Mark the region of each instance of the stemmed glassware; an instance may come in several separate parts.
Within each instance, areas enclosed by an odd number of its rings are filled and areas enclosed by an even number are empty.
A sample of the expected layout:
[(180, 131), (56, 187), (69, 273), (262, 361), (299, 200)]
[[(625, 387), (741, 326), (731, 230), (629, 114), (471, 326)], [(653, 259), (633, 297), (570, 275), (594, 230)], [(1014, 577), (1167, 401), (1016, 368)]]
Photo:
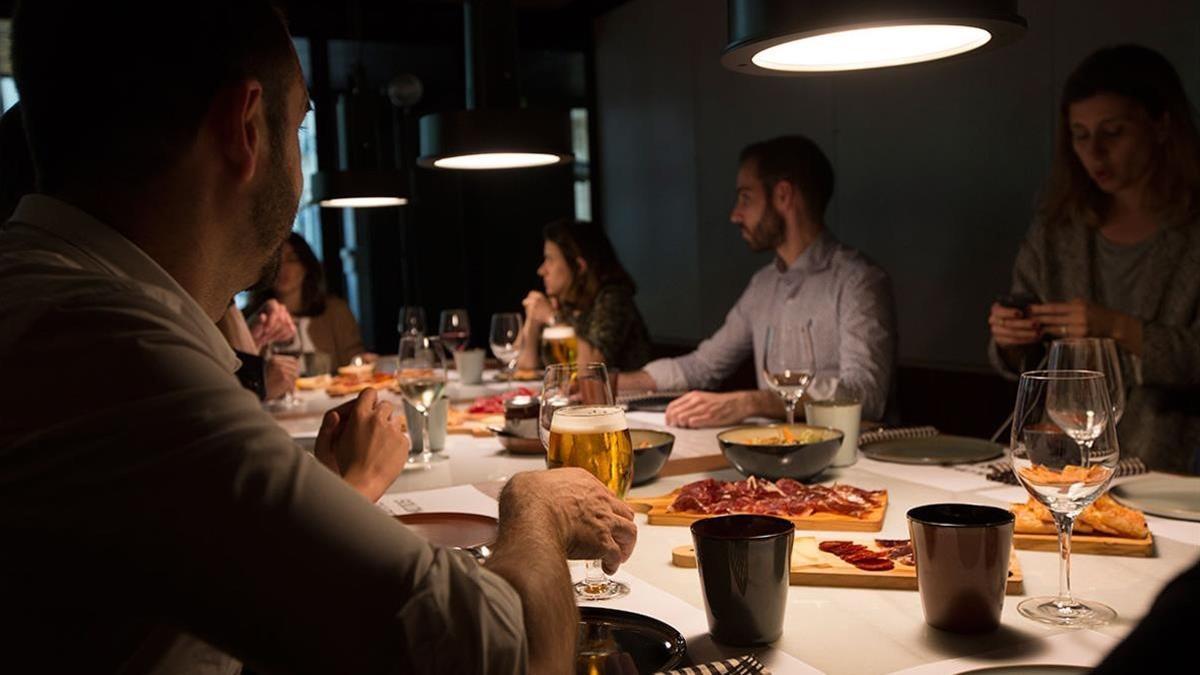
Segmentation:
[(1093, 370), (1104, 374), (1110, 401), (1113, 407), (1113, 424), (1119, 424), (1124, 411), (1126, 396), (1120, 358), (1115, 341), (1109, 338), (1065, 338), (1056, 340), (1051, 343), (1047, 361), (1047, 370)]
[(410, 336), (420, 336), (426, 334), (426, 326), (425, 313), (423, 307), (419, 306), (402, 306), (399, 315), (397, 329), (401, 337)]
[(513, 380), (516, 363), (520, 352), (521, 345), (522, 319), (520, 313), (497, 313), (492, 316), (489, 344), (494, 355), (504, 365), (509, 382)]
[(470, 334), (470, 326), (469, 315), (465, 309), (448, 309), (441, 312), (439, 323), (439, 336), (446, 348), (453, 353), (465, 350), (469, 344)]
[[(632, 482), (633, 472), (632, 442), (623, 410), (615, 404), (609, 383), (607, 370), (602, 363), (584, 364), (554, 364), (547, 367), (540, 397), (539, 436), (546, 448), (547, 466), (552, 469), (567, 466), (579, 467), (589, 472), (609, 488), (617, 498), (623, 498)], [(575, 585), (576, 597), (583, 600), (602, 600), (623, 596), (630, 591), (626, 584), (609, 579), (603, 570), (600, 560), (588, 560), (583, 579)]]
[[(398, 366), (396, 373), (397, 386), (404, 399), (422, 415), (422, 429), (410, 429), (410, 433), (428, 434), (430, 411), (440, 398), (446, 384), (446, 371), (444, 348), (437, 337), (408, 336), (402, 338), (399, 345)], [(423, 451), (419, 458), (410, 458), (410, 463), (423, 462), (428, 463), (433, 457), (427, 438), (422, 445)]]
[(785, 405), (788, 425), (793, 424), (796, 406), (814, 377), (816, 364), (810, 322), (798, 323), (782, 321), (767, 328), (763, 357), (762, 370), (768, 386), (781, 397)]
[(1105, 492), (1115, 472), (1120, 454), (1105, 374), (1090, 370), (1029, 371), (1021, 375), (1014, 411), (1009, 451), (1013, 470), (1018, 480), (1034, 498), (1046, 506), (1054, 518), (1059, 537), (1060, 561), (1059, 595), (1030, 598), (1019, 604), (1018, 609), (1026, 617), (1055, 626), (1082, 627), (1102, 625), (1115, 619), (1115, 611), (1102, 604), (1073, 597), (1070, 585), (1070, 556), (1072, 527), (1081, 511)]

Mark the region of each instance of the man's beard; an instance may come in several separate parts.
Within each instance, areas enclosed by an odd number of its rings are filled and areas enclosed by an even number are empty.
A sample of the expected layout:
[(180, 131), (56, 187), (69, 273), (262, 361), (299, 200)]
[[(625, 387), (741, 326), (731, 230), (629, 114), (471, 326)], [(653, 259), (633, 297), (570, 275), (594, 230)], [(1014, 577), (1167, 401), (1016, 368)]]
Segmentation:
[(298, 207), (299, 195), (295, 192), (292, 181), (284, 165), (282, 143), (275, 143), (272, 138), (272, 158), (264, 182), (252, 201), (250, 230), (253, 241), (247, 243), (265, 256), (256, 285), (272, 283), (280, 265), (283, 245), (290, 234)]
[(767, 204), (763, 214), (756, 226), (746, 228), (748, 246), (754, 252), (773, 250), (783, 243), (785, 224), (782, 216), (772, 204)]

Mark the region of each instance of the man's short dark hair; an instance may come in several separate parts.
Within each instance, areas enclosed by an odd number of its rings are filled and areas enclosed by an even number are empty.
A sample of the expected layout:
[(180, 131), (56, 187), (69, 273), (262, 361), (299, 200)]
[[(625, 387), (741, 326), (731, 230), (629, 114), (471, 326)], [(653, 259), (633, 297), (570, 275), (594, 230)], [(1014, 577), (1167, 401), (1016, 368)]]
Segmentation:
[(816, 143), (804, 136), (794, 135), (779, 137), (751, 144), (742, 150), (739, 163), (753, 162), (769, 199), (775, 185), (780, 181), (787, 181), (796, 186), (803, 195), (812, 219), (821, 220), (834, 192), (834, 175), (832, 165)]
[(294, 59), (289, 36), (281, 15), (268, 0), (21, 0), (14, 15), (12, 57), (28, 140), (41, 192), (54, 192), (71, 183), (136, 184), (165, 169), (193, 142), (219, 89), (244, 78), (255, 78), (263, 84), (265, 109), (272, 132), (283, 125), (288, 85), (294, 75)]

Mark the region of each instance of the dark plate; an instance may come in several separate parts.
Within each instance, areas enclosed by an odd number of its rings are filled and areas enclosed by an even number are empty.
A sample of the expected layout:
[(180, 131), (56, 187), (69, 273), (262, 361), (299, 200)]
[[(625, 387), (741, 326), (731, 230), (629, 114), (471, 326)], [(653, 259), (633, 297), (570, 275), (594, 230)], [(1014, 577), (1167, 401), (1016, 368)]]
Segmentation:
[(680, 633), (669, 625), (651, 617), (624, 611), (589, 606), (580, 608), (580, 622), (577, 634), (576, 674), (631, 672), (628, 667), (630, 660), (638, 673), (648, 674), (672, 669), (681, 664), (686, 654), (686, 641)]
[(1112, 488), (1110, 492), (1115, 499), (1126, 506), (1137, 509), (1149, 514), (1168, 518), (1192, 521), (1200, 521), (1200, 477), (1191, 477), (1171, 475), (1155, 475), (1130, 480)]
[(437, 545), (465, 549), (479, 548), (494, 542), (498, 531), (498, 522), (496, 518), (479, 514), (448, 512), (423, 512), (395, 516), (396, 519), (415, 531), (430, 542)]
[(1005, 451), (1004, 446), (982, 439), (950, 435), (940, 435), (927, 438), (903, 439), (876, 442), (861, 447), (863, 455), (878, 461), (907, 464), (946, 465), (981, 462), (1002, 456)]
[(538, 438), (531, 439), (518, 436), (501, 428), (489, 426), (488, 430), (495, 434), (496, 438), (504, 449), (513, 454), (530, 455), (544, 455), (546, 450)]
[[(675, 438), (673, 434), (657, 430), (639, 429), (630, 429), (634, 455), (634, 469), (633, 486), (642, 485), (656, 478), (670, 456)], [(648, 442), (652, 444), (648, 447), (638, 448)]]

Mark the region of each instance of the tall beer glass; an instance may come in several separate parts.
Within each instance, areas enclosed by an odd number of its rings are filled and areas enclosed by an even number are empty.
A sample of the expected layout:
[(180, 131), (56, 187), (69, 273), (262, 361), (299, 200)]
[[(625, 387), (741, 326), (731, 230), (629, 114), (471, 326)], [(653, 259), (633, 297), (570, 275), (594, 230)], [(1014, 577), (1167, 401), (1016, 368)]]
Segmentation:
[(577, 362), (578, 345), (577, 338), (573, 327), (566, 325), (551, 325), (543, 329), (542, 336), (542, 356), (544, 364), (548, 366), (554, 364), (573, 364)]
[[(581, 405), (561, 408), (553, 412), (547, 454), (547, 464), (550, 469), (571, 466), (586, 470), (607, 486), (619, 498), (623, 498), (632, 481), (633, 467), (633, 452), (630, 434), (623, 410), (615, 405)], [(629, 592), (628, 585), (610, 580), (602, 569), (601, 560), (589, 560), (586, 564), (585, 578), (575, 585), (576, 596), (585, 600), (601, 600), (623, 596)]]

